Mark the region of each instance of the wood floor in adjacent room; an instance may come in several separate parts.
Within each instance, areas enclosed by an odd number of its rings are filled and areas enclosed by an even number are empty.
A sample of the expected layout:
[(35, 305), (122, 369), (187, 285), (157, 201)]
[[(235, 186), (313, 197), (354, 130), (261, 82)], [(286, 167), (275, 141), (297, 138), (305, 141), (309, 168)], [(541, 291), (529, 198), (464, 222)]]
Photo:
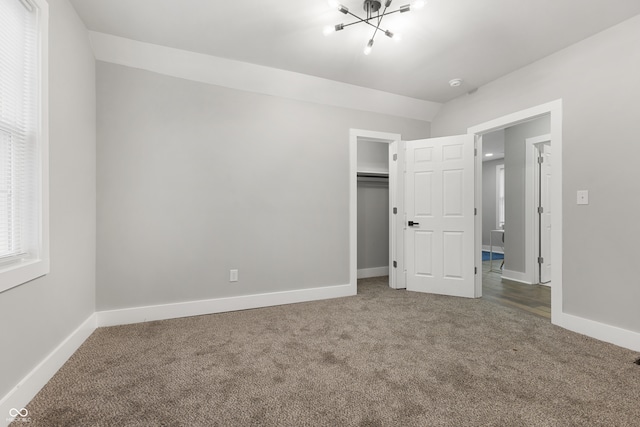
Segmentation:
[[(551, 319), (551, 287), (540, 285), (529, 285), (507, 280), (503, 280), (500, 272), (490, 271), (489, 261), (483, 261), (483, 298), (487, 300), (501, 305), (520, 309), (546, 319)], [(499, 267), (500, 262), (493, 261), (493, 266), (495, 270)]]

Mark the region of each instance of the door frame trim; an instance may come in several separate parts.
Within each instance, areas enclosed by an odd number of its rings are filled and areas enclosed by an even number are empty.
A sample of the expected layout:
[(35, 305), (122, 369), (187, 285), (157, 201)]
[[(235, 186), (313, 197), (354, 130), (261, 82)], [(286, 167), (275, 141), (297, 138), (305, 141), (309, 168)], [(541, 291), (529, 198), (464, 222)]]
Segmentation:
[[(551, 295), (551, 322), (555, 324), (562, 324), (563, 309), (562, 304), (562, 238), (563, 234), (562, 227), (562, 177), (562, 121), (563, 117), (562, 104), (562, 98), (554, 101), (523, 110), (483, 123), (468, 128), (467, 132), (476, 136), (478, 153), (482, 153), (482, 135), (532, 120), (546, 115), (550, 115), (550, 131), (551, 139), (555, 149), (552, 170), (554, 181), (552, 193), (552, 204), (554, 208), (554, 214), (552, 218), (552, 266), (553, 264)], [(476, 157), (476, 205), (478, 212), (476, 219), (476, 249), (477, 265), (481, 265), (482, 233), (482, 155)], [(476, 297), (482, 296), (482, 274), (477, 274), (476, 279)]]
[(532, 284), (540, 284), (539, 272), (537, 266), (537, 255), (539, 252), (538, 233), (539, 225), (537, 219), (536, 208), (538, 191), (540, 191), (537, 179), (538, 175), (536, 159), (539, 144), (543, 144), (548, 142), (552, 145), (552, 139), (550, 134), (529, 138), (525, 140), (525, 214), (525, 227), (526, 239), (525, 256), (526, 260), (525, 264), (527, 281)]
[[(394, 148), (398, 154), (398, 164), (401, 160), (399, 145), (402, 138), (401, 134), (364, 130), (350, 128), (349, 133), (349, 264), (350, 285), (355, 296), (357, 292), (357, 148), (359, 139), (375, 140), (380, 142), (389, 144), (389, 155), (391, 156)], [(393, 220), (394, 216), (390, 214), (389, 229), (389, 283), (392, 288), (398, 288), (397, 272), (401, 268), (393, 269), (393, 261), (396, 254), (398, 236), (396, 230), (395, 224)], [(389, 209), (397, 206), (400, 213), (400, 205), (394, 205), (397, 201), (397, 185), (395, 185), (398, 174), (390, 157), (389, 170)]]

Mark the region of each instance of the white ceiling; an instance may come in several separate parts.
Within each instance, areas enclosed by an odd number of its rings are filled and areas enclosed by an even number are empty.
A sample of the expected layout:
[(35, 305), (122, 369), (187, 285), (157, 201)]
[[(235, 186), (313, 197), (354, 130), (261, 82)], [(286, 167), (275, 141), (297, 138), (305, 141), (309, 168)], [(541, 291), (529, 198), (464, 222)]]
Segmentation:
[[(447, 101), (640, 13), (640, 0), (430, 0), (422, 10), (385, 17), (382, 27), (403, 34), (403, 40), (397, 43), (383, 35), (378, 35), (372, 54), (365, 57), (363, 49), (372, 32), (370, 27), (358, 24), (325, 38), (321, 30), (327, 25), (351, 22), (351, 18), (329, 7), (327, 0), (215, 0), (70, 0), (90, 30), (160, 45), (297, 72), (425, 100), (439, 102)], [(359, 15), (362, 10), (362, 0), (342, 0), (343, 4)], [(453, 78), (464, 78), (464, 85), (455, 89), (449, 88), (448, 81)], [(392, 9), (409, 2), (409, 0), (394, 0)]]

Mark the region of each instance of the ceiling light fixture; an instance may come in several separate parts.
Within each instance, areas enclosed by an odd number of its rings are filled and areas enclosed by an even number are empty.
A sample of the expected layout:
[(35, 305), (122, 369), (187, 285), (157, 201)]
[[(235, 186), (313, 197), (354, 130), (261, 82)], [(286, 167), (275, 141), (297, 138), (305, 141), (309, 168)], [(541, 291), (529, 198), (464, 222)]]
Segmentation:
[(379, 0), (364, 0), (363, 7), (366, 13), (365, 17), (363, 18), (349, 11), (348, 7), (341, 4), (336, 0), (328, 0), (329, 5), (344, 14), (350, 15), (358, 20), (347, 24), (340, 24), (325, 27), (323, 31), (325, 35), (329, 35), (335, 32), (342, 30), (346, 27), (360, 23), (364, 23), (374, 28), (373, 34), (364, 49), (364, 54), (368, 55), (371, 53), (375, 37), (379, 31), (384, 33), (388, 37), (398, 42), (402, 38), (400, 34), (385, 30), (380, 27), (384, 17), (398, 12), (403, 13), (410, 11), (412, 9), (420, 9), (425, 6), (425, 1), (421, 0), (417, 0), (402, 6), (398, 9), (393, 11), (387, 11), (393, 0), (384, 0), (384, 8), (381, 14), (382, 2)]

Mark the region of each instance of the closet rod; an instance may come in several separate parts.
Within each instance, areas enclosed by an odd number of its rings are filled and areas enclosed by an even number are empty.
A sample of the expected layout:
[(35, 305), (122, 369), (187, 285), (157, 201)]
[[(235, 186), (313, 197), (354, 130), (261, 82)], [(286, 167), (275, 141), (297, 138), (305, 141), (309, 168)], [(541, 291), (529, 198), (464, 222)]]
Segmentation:
[(357, 173), (357, 175), (358, 178), (374, 178), (385, 179), (389, 179), (389, 178), (388, 174), (384, 174), (380, 173), (381, 174), (375, 173), (362, 173), (361, 172)]

